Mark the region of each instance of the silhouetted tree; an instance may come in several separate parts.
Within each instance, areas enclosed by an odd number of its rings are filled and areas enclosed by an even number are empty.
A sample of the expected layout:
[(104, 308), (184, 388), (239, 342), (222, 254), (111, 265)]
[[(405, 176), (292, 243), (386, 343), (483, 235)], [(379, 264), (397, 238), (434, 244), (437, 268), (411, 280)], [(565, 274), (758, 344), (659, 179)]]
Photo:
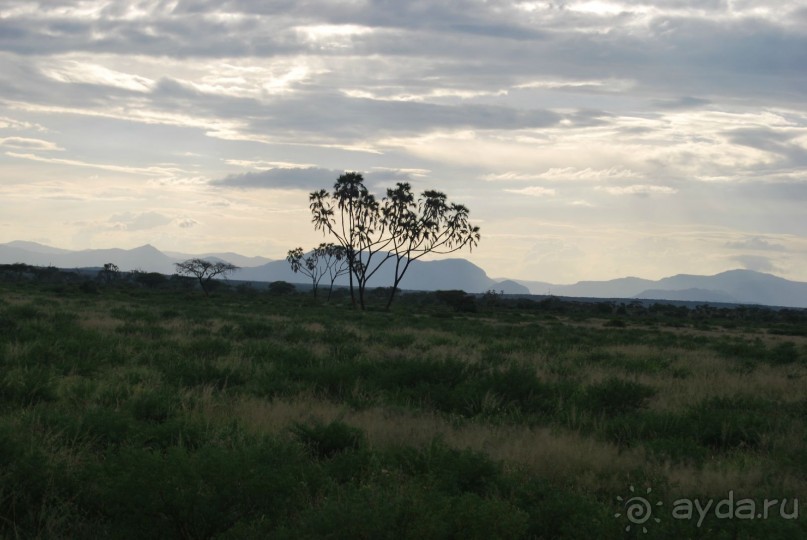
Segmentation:
[(445, 193), (432, 190), (424, 191), (416, 203), (409, 183), (397, 183), (395, 189), (388, 189), (382, 204), (382, 218), (391, 234), (391, 249), (395, 259), (395, 267), (393, 283), (387, 304), (387, 309), (391, 305), (398, 287), (411, 263), (427, 254), (448, 254), (459, 250), (467, 246), (471, 249), (478, 244), (480, 238), (479, 227), (471, 225), (469, 221), (469, 210), (463, 205), (448, 202)]
[(301, 247), (288, 251), (287, 258), (293, 272), (299, 272), (309, 277), (312, 281), (313, 296), (316, 297), (320, 282), (327, 275), (330, 279), (330, 285), (327, 298), (330, 299), (335, 280), (340, 276), (348, 273), (349, 268), (345, 249), (332, 243), (322, 243), (306, 255)]
[(132, 279), (139, 284), (149, 288), (157, 288), (162, 286), (169, 280), (166, 276), (157, 272), (148, 272), (141, 270), (133, 270), (131, 273)]
[(285, 281), (274, 281), (269, 284), (268, 289), (269, 294), (276, 296), (283, 296), (293, 294), (296, 292), (296, 287), (292, 284)]
[(198, 258), (194, 258), (175, 264), (177, 274), (195, 277), (198, 281), (205, 295), (209, 295), (210, 282), (214, 277), (219, 276), (225, 277), (228, 274), (240, 268), (225, 261), (213, 262)]
[(362, 174), (353, 172), (341, 175), (337, 180), (331, 194), (326, 190), (310, 193), (309, 202), (315, 229), (331, 233), (345, 250), (349, 270), (351, 298), (355, 306), (354, 279), (358, 287), (359, 302), (363, 310), (367, 282), (387, 260), (394, 258), (397, 263), (387, 307), (391, 305), (397, 288), (412, 261), (430, 253), (445, 254), (476, 245), (480, 239), (479, 228), (471, 225), (468, 218), (469, 212), (465, 206), (447, 202), (446, 195), (438, 191), (425, 191), (416, 202), (409, 183), (398, 183), (394, 189), (387, 189), (387, 196), (379, 203), (364, 185)]
[(355, 283), (358, 289), (358, 298), (361, 308), (365, 308), (364, 295), (368, 281), (390, 256), (382, 250), (389, 246), (391, 240), (381, 219), (379, 203), (363, 184), (363, 177), (360, 173), (351, 172), (340, 175), (331, 194), (326, 189), (311, 193), (309, 199), (315, 229), (332, 234), (344, 249), (347, 260), (351, 300), (356, 305)]
[(98, 272), (98, 277), (104, 281), (105, 283), (109, 284), (118, 279), (120, 275), (120, 271), (118, 266), (113, 263), (106, 263), (103, 265), (103, 269)]

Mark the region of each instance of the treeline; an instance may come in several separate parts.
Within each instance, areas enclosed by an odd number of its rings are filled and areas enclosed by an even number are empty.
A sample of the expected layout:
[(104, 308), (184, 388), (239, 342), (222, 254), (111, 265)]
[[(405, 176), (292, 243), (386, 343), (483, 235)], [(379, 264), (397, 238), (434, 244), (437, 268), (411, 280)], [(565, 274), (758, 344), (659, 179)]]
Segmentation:
[[(434, 310), (451, 315), (469, 315), (494, 311), (537, 314), (543, 316), (576, 319), (606, 319), (609, 326), (616, 327), (644, 326), (659, 323), (671, 325), (688, 325), (707, 329), (711, 325), (731, 327), (767, 325), (771, 334), (807, 335), (807, 309), (783, 308), (749, 305), (727, 307), (703, 304), (684, 305), (661, 302), (651, 303), (636, 301), (629, 302), (577, 300), (554, 297), (508, 295), (491, 290), (477, 295), (460, 290), (408, 291), (395, 290), (394, 294), (400, 297), (401, 309)], [(106, 290), (197, 291), (202, 287), (194, 276), (170, 275), (139, 270), (121, 272), (112, 262), (99, 269), (62, 269), (54, 267), (39, 267), (21, 263), (0, 265), (0, 283), (29, 283), (49, 286), (56, 292), (76, 291), (95, 295)], [(204, 283), (208, 292), (220, 295), (263, 295), (294, 298), (319, 305), (320, 301), (311, 298), (311, 286), (297, 285), (283, 281), (260, 283), (211, 280)], [(371, 309), (384, 309), (393, 291), (388, 287), (376, 287), (365, 290), (365, 306)], [(350, 300), (350, 288), (330, 285), (327, 300), (342, 303)]]

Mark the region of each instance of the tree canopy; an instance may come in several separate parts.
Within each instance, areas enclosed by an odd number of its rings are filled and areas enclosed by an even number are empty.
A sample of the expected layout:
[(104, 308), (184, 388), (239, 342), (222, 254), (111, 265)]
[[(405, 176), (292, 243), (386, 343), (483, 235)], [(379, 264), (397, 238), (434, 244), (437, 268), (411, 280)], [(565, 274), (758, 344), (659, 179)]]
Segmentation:
[(309, 204), (315, 229), (331, 235), (344, 250), (348, 262), (349, 280), (352, 301), (364, 308), (367, 283), (386, 261), (394, 260), (395, 270), (387, 306), (391, 305), (396, 291), (412, 261), (429, 254), (445, 254), (457, 251), (467, 246), (471, 250), (480, 240), (479, 228), (469, 222), (469, 211), (465, 206), (448, 201), (444, 193), (433, 190), (424, 191), (416, 200), (409, 183), (399, 182), (380, 201), (365, 187), (363, 176), (356, 172), (347, 172), (337, 179), (331, 192), (323, 189), (309, 194)]
[(211, 280), (217, 276), (225, 277), (230, 273), (240, 268), (226, 261), (218, 261), (214, 262), (198, 258), (193, 258), (175, 264), (177, 274), (195, 277), (198, 281), (204, 293), (209, 296)]

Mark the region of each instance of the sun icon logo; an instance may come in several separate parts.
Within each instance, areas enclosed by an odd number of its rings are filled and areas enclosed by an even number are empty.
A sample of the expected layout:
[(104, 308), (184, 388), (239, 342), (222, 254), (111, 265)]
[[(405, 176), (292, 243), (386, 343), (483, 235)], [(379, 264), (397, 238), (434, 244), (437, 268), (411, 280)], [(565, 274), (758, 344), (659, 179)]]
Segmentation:
[[(626, 532), (630, 532), (632, 525), (641, 526), (642, 532), (646, 534), (649, 531), (645, 525), (651, 518), (657, 523), (661, 521), (658, 517), (652, 517), (653, 506), (663, 506), (663, 502), (659, 501), (653, 505), (646, 496), (633, 495), (636, 492), (634, 486), (630, 486), (631, 497), (625, 499), (619, 495), (617, 498), (624, 512), (615, 513), (615, 518), (620, 518), (624, 515), (629, 522), (625, 529)], [(653, 489), (648, 487), (645, 494), (649, 497)]]

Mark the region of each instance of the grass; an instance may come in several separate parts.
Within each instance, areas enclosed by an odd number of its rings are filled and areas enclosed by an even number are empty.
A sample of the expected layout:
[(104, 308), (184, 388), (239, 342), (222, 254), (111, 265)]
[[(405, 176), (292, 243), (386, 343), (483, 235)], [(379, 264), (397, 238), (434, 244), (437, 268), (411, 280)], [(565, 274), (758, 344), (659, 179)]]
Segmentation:
[[(269, 538), (631, 538), (618, 498), (649, 488), (669, 508), (681, 497), (787, 498), (806, 498), (807, 340), (799, 314), (787, 312), (785, 322), (763, 311), (699, 312), (588, 307), (558, 301), (475, 303), (463, 297), (462, 309), (427, 295), (403, 296), (394, 311), (352, 311), (343, 299), (321, 304), (304, 296), (218, 290), (209, 299), (191, 292), (28, 284), (0, 284), (0, 538)], [(709, 515), (698, 528), (696, 520), (674, 520), (668, 512), (651, 524), (653, 538), (801, 538), (807, 533), (804, 519), (728, 520)]]

